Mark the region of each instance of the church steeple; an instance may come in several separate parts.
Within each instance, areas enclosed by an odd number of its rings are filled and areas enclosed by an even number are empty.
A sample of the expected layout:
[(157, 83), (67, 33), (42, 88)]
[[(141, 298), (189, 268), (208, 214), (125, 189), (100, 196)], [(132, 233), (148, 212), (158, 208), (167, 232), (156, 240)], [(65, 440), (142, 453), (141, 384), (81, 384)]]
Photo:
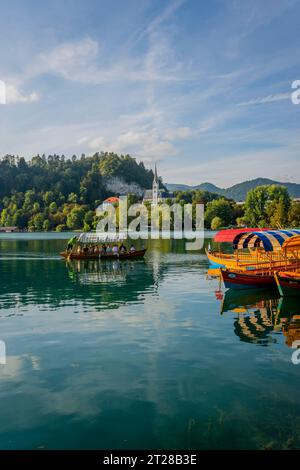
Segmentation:
[(158, 184), (158, 182), (157, 167), (155, 163), (155, 170), (154, 179)]
[(152, 191), (152, 204), (155, 206), (159, 205), (158, 204), (158, 200), (159, 182), (157, 172), (157, 168), (155, 163), (155, 168), (153, 184)]

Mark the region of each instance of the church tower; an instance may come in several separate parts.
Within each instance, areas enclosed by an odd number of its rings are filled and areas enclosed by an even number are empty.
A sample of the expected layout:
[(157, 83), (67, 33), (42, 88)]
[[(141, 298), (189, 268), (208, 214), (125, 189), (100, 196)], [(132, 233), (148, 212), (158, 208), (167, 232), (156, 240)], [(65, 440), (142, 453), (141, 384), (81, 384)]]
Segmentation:
[(153, 183), (152, 192), (152, 205), (157, 207), (158, 203), (159, 183), (159, 182), (157, 174), (157, 170), (156, 165), (155, 163), (155, 171)]

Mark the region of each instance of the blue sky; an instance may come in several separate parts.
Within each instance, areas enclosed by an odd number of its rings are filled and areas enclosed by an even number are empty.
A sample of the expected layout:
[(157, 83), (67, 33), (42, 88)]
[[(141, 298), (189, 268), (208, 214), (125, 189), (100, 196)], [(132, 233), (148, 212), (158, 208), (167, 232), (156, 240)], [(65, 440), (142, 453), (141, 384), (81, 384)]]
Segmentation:
[(25, 0), (1, 0), (0, 59), (0, 79), (6, 83), (7, 103), (0, 106), (0, 155), (11, 153), (30, 157), (37, 153), (86, 154), (102, 150), (129, 153), (151, 167), (156, 162), (165, 182), (196, 184), (209, 181), (223, 187), (260, 176), (300, 183), (300, 105), (291, 104), (291, 83), (300, 78), (299, 28), (300, 20), (300, 2), (296, 0), (153, 0)]

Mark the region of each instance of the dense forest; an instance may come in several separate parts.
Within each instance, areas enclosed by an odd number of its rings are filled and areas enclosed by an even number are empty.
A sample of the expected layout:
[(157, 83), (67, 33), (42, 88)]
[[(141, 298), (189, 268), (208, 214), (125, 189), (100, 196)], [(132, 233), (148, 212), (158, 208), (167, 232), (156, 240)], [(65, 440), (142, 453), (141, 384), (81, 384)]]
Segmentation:
[(75, 155), (70, 159), (58, 155), (42, 156), (35, 156), (29, 161), (15, 156), (7, 155), (0, 160), (0, 226), (15, 226), (33, 231), (48, 230), (56, 230), (92, 228), (95, 216), (95, 209), (106, 197), (120, 193), (131, 193), (137, 195), (142, 195), (144, 189), (151, 189), (154, 176), (152, 170), (147, 170), (142, 162), (138, 163), (130, 155), (121, 156), (111, 153), (97, 153), (89, 158), (83, 155), (78, 159)]
[[(0, 159), (0, 226), (15, 226), (20, 229), (33, 231), (92, 230), (98, 222), (95, 210), (104, 199), (112, 195), (129, 194), (132, 203), (142, 199), (143, 191), (152, 187), (154, 173), (130, 156), (111, 153), (97, 153), (92, 156), (73, 157), (69, 159), (59, 155), (37, 156), (28, 161), (23, 158), (8, 155)], [(266, 185), (253, 188), (248, 192), (245, 204), (239, 205), (234, 200), (206, 190), (198, 189), (174, 192), (175, 201), (181, 204), (190, 203), (195, 205), (202, 202), (205, 206), (205, 226), (215, 230), (222, 227), (239, 226), (300, 227), (300, 203), (292, 201), (286, 188), (278, 185)], [(174, 200), (170, 198), (166, 201), (170, 206)]]

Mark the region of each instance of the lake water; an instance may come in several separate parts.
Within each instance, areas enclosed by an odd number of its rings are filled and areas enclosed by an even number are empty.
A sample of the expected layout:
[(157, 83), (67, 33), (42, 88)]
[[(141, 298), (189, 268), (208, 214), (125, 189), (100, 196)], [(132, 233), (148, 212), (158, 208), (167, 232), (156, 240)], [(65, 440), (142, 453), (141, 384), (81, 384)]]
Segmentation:
[(235, 295), (220, 288), (219, 281), (207, 275), (208, 263), (204, 252), (186, 252), (182, 241), (151, 241), (145, 260), (125, 262), (66, 262), (57, 255), (64, 247), (68, 234), (2, 234), (0, 238), (0, 340), (6, 343), (7, 365), (0, 365), (0, 449), (265, 449), (300, 448), (300, 366), (292, 363), (292, 342), (300, 336), (299, 316), (300, 308), (298, 301), (281, 302), (273, 292), (257, 292)]

